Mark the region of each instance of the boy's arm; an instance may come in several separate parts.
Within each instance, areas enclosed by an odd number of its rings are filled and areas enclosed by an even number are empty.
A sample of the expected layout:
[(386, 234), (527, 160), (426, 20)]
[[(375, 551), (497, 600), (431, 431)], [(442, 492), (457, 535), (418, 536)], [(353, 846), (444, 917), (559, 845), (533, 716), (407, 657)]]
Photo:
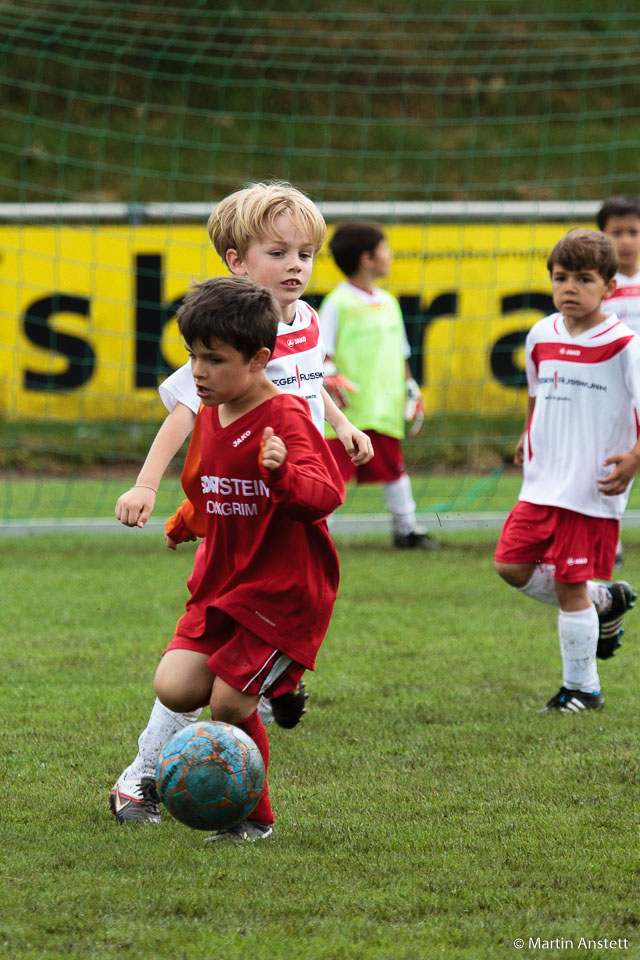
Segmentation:
[(116, 518), (125, 525), (143, 527), (147, 521), (153, 509), (158, 488), (167, 467), (193, 428), (195, 414), (186, 406), (179, 401), (163, 422), (150, 448), (135, 485), (118, 499), (115, 510)]
[(265, 428), (260, 448), (259, 462), (261, 471), (268, 486), (274, 503), (295, 519), (313, 522), (324, 518), (336, 510), (344, 500), (345, 492), (344, 483), (336, 465), (328, 450), (320, 450), (318, 445), (325, 443), (310, 432), (316, 429), (309, 424), (307, 435), (301, 423), (301, 430), (288, 433), (287, 442), (275, 433), (272, 427)]
[(524, 447), (526, 432), (534, 411), (536, 398), (532, 396), (528, 396), (528, 407), (525, 428), (520, 437), (516, 446), (514, 457), (514, 465), (522, 467), (524, 463)]
[(206, 530), (205, 518), (193, 505), (190, 500), (185, 499), (174, 515), (165, 522), (165, 544), (169, 549), (176, 550), (178, 543), (194, 541), (205, 536)]
[(348, 394), (358, 392), (359, 387), (338, 371), (334, 358), (335, 357), (339, 322), (339, 312), (334, 298), (330, 295), (325, 298), (320, 307), (318, 313), (323, 344), (326, 350), (323, 371), (323, 386), (341, 411), (350, 405)]
[(424, 422), (425, 410), (424, 402), (420, 388), (413, 376), (407, 359), (405, 361), (405, 382), (406, 396), (404, 416), (406, 422), (410, 425), (409, 430), (410, 437), (416, 437), (420, 434)]
[(603, 466), (615, 465), (615, 469), (608, 476), (598, 480), (598, 485), (601, 492), (609, 496), (619, 495), (625, 492), (629, 484), (640, 468), (640, 437), (633, 449), (623, 454), (614, 455), (605, 460)]
[(357, 466), (363, 465), (371, 460), (373, 456), (373, 450), (370, 438), (366, 434), (354, 427), (333, 401), (325, 389), (321, 387), (321, 394), (324, 402), (325, 418), (335, 432), (337, 437), (341, 441), (353, 463)]
[(323, 373), (323, 386), (339, 409), (343, 410), (351, 405), (347, 393), (357, 393), (360, 387), (339, 372), (333, 359), (328, 354), (324, 360)]
[(174, 549), (178, 543), (195, 540), (206, 535), (206, 519), (201, 494), (201, 439), (202, 417), (199, 413), (196, 417), (181, 476), (182, 485), (187, 496), (174, 516), (168, 519), (165, 524), (166, 544), (170, 549)]

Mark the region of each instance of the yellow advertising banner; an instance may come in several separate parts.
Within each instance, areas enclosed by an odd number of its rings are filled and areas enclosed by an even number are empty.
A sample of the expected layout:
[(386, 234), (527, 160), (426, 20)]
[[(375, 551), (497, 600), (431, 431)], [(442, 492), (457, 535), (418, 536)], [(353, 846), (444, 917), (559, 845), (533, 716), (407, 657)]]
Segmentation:
[[(156, 385), (186, 358), (174, 316), (191, 280), (226, 273), (202, 226), (165, 224), (132, 226), (95, 224), (78, 226), (0, 226), (0, 416), (11, 419), (116, 420), (158, 419), (164, 416)], [(430, 412), (493, 414), (525, 411), (523, 347), (525, 334), (535, 320), (552, 310), (546, 260), (550, 248), (568, 229), (563, 224), (445, 224), (388, 226), (388, 234), (394, 257), (392, 272), (385, 286), (400, 299), (412, 352), (411, 364)], [(306, 299), (314, 305), (342, 278), (325, 247), (317, 258)]]

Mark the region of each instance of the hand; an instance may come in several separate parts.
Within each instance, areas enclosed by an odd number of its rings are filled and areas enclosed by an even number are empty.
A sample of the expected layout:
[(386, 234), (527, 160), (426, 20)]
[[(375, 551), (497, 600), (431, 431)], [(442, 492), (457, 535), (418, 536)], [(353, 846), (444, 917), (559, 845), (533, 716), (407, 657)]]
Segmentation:
[(525, 434), (523, 433), (520, 437), (515, 449), (514, 456), (514, 464), (517, 466), (522, 467), (524, 463), (524, 448)]
[(368, 462), (373, 458), (374, 453), (370, 437), (365, 433), (356, 428), (346, 420), (344, 425), (342, 424), (335, 428), (337, 438), (341, 441), (353, 464), (359, 466)]
[(627, 453), (613, 456), (604, 461), (604, 467), (608, 466), (615, 465), (615, 468), (608, 476), (597, 480), (600, 491), (607, 496), (615, 496), (624, 493), (638, 470), (639, 464), (638, 459), (631, 453)]
[(198, 540), (198, 536), (194, 535), (187, 537), (179, 541), (176, 541), (166, 534), (165, 535), (165, 543), (166, 547), (172, 550), (176, 551), (179, 543), (194, 542)]
[(284, 462), (287, 456), (287, 449), (283, 441), (279, 437), (274, 434), (273, 428), (267, 426), (263, 433), (262, 440), (260, 446), (259, 463), (270, 471), (277, 470)]
[(406, 382), (406, 397), (404, 417), (406, 422), (410, 424), (409, 435), (416, 438), (420, 433), (424, 422), (425, 410), (424, 401), (419, 387), (415, 379), (409, 378)]
[(355, 393), (359, 391), (359, 386), (338, 372), (335, 365), (332, 361), (326, 360), (324, 366), (324, 376), (323, 385), (341, 411), (350, 405), (347, 393)]
[(150, 487), (140, 486), (135, 486), (118, 498), (115, 509), (116, 518), (124, 525), (131, 527), (136, 526), (140, 528), (144, 527), (155, 505), (156, 494)]

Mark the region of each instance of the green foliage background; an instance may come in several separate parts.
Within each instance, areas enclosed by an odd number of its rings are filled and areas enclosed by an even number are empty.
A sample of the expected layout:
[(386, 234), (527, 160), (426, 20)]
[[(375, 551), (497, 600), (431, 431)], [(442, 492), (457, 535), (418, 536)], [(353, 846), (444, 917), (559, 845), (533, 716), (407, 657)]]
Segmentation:
[(315, 9), (299, 0), (267, 0), (263, 4), (206, 0), (175, 0), (158, 14), (157, 5), (106, 0), (11, 0), (0, 5), (0, 114), (4, 132), (0, 149), (0, 201), (115, 199), (131, 202), (214, 201), (236, 187), (239, 180), (288, 178), (319, 200), (420, 200), (589, 199), (636, 190), (639, 170), (640, 118), (637, 90), (640, 43), (640, 12), (634, 0), (620, 0), (611, 11), (595, 0), (419, 0), (326, 1)]

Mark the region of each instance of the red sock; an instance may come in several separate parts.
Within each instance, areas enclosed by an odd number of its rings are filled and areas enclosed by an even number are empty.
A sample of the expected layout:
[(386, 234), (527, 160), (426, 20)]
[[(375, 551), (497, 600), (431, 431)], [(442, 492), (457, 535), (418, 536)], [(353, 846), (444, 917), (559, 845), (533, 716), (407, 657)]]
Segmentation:
[(256, 807), (250, 815), (249, 819), (265, 825), (273, 824), (275, 818), (270, 803), (267, 779), (267, 774), (269, 762), (269, 743), (267, 733), (257, 710), (237, 726), (242, 729), (252, 738), (259, 750), (264, 763), (265, 773), (265, 783), (263, 793)]

